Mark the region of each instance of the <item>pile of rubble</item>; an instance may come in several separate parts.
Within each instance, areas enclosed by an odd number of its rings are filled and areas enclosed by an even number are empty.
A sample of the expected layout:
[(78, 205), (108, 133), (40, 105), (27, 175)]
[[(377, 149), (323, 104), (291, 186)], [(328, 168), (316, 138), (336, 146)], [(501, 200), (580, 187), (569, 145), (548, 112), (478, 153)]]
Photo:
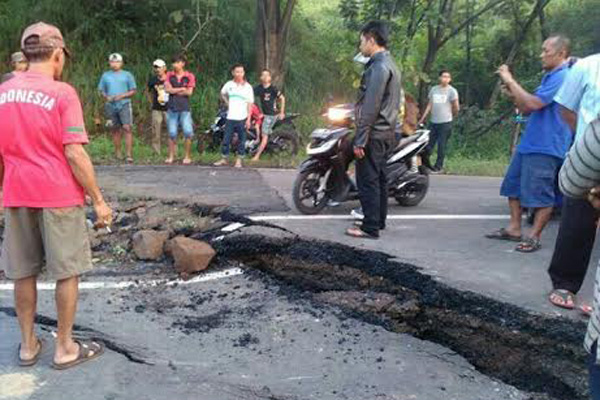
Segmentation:
[[(172, 201), (118, 199), (109, 201), (114, 213), (114, 221), (110, 230), (105, 229), (97, 230), (89, 229), (94, 260), (97, 265), (121, 269), (131, 268), (140, 262), (155, 262), (163, 264), (171, 260), (176, 271), (183, 277), (207, 269), (216, 253), (210, 244), (205, 241), (196, 239), (203, 234), (219, 230), (226, 225), (219, 216), (225, 207), (194, 204)], [(89, 223), (93, 225), (94, 216), (91, 211), (88, 215)]]

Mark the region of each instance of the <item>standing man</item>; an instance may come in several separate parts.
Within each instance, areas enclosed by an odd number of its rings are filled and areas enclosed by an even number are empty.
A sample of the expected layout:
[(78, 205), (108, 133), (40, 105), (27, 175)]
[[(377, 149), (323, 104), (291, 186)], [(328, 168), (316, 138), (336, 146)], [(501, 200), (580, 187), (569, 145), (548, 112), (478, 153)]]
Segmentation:
[(98, 226), (108, 226), (112, 219), (112, 212), (105, 202), (96, 182), (93, 166), (83, 146), (88, 143), (81, 105), (76, 91), (68, 84), (59, 81), (68, 53), (61, 33), (56, 27), (43, 23), (37, 23), (25, 29), (20, 46), (31, 64), (29, 71), (19, 74), (0, 87), (0, 175), (4, 189), (5, 223), (2, 262), (7, 277), (15, 281), (15, 307), (21, 330), (21, 342), (18, 353), (18, 363), (22, 366), (32, 366), (38, 361), (44, 345), (34, 331), (37, 297), (36, 281), (45, 263), (51, 277), (57, 280), (55, 295), (58, 319), (56, 344), (52, 366), (57, 369), (65, 369), (100, 356), (104, 349), (100, 342), (73, 340), (72, 332), (77, 306), (79, 276), (92, 268), (91, 255), (83, 198), (86, 193), (93, 201)]
[[(553, 290), (549, 297), (551, 303), (561, 308), (572, 309), (576, 306), (576, 296), (582, 285), (587, 272), (596, 237), (598, 213), (589, 203), (586, 199), (574, 197), (566, 197), (563, 204), (560, 227), (553, 255), (549, 269)], [(575, 142), (579, 142), (590, 124), (600, 113), (600, 54), (596, 54), (580, 60), (571, 68), (562, 87), (556, 96), (555, 101), (560, 104), (563, 117), (573, 131), (576, 131)], [(590, 305), (580, 303), (579, 307), (586, 315), (591, 312)]]
[[(442, 70), (439, 74), (439, 85), (434, 86), (429, 92), (428, 103), (419, 124), (423, 124), (430, 112), (431, 114), (431, 139), (429, 144), (425, 153), (424, 161), (427, 167), (434, 173), (443, 173), (444, 162), (446, 155), (448, 141), (451, 135), (453, 118), (459, 113), (459, 98), (457, 90), (450, 85), (452, 78), (450, 72), (446, 70)], [(429, 158), (437, 142), (438, 146), (436, 164), (432, 167)]]
[(234, 133), (237, 133), (238, 137), (237, 159), (235, 164), (235, 168), (243, 168), (242, 160), (245, 154), (246, 131), (251, 127), (251, 109), (254, 102), (254, 92), (252, 87), (245, 79), (245, 67), (239, 63), (230, 68), (233, 79), (225, 84), (221, 91), (221, 96), (223, 101), (228, 107), (227, 121), (225, 127), (225, 133), (222, 146), (222, 159), (214, 165), (217, 166), (223, 166), (228, 165), (230, 148)]
[(182, 54), (178, 54), (173, 59), (173, 71), (168, 72), (166, 76), (165, 87), (166, 91), (169, 95), (167, 115), (167, 122), (169, 137), (169, 154), (166, 163), (171, 164), (174, 162), (176, 155), (178, 128), (181, 127), (184, 137), (184, 144), (185, 152), (183, 163), (185, 165), (191, 164), (191, 146), (194, 133), (193, 121), (191, 113), (190, 100), (196, 85), (196, 80), (195, 75), (185, 69), (187, 64), (187, 58)]
[(166, 126), (167, 118), (167, 106), (169, 95), (165, 89), (165, 85), (167, 72), (166, 63), (162, 59), (158, 59), (153, 62), (153, 69), (154, 75), (149, 79), (147, 90), (148, 98), (152, 105), (152, 147), (157, 155), (160, 155), (161, 151), (161, 139), (163, 126)]
[[(560, 172), (560, 188), (567, 198), (589, 201), (591, 206), (600, 211), (600, 114), (596, 114), (596, 117), (585, 125), (585, 129), (581, 131)], [(600, 400), (600, 360), (597, 347), (600, 339), (600, 268), (597, 268), (594, 290), (594, 297), (593, 310), (590, 310), (590, 319), (584, 342), (584, 346), (590, 354), (587, 364), (589, 372), (589, 381), (590, 393), (593, 400)]]
[(18, 73), (27, 71), (29, 65), (27, 60), (25, 56), (22, 52), (16, 52), (11, 55), (11, 67), (13, 71), (5, 74), (0, 77), (0, 84), (14, 77), (15, 73)]
[(284, 95), (276, 87), (272, 85), (272, 75), (270, 70), (264, 69), (261, 74), (261, 83), (254, 88), (254, 95), (258, 98), (258, 102), (264, 116), (261, 135), (261, 143), (258, 151), (252, 161), (258, 161), (260, 157), (267, 145), (269, 137), (273, 132), (273, 128), (278, 119), (282, 121), (285, 117), (285, 107), (286, 101)]
[(127, 162), (133, 162), (132, 152), (133, 142), (132, 126), (133, 122), (131, 98), (135, 94), (137, 89), (135, 80), (133, 76), (130, 72), (123, 70), (123, 58), (121, 54), (114, 53), (109, 56), (109, 63), (111, 70), (103, 74), (98, 85), (98, 89), (105, 100), (105, 113), (108, 125), (112, 131), (116, 157), (122, 159), (122, 137), (124, 132), (125, 138)]
[[(530, 115), (524, 135), (511, 162), (501, 187), (501, 195), (508, 198), (511, 215), (510, 225), (485, 236), (489, 238), (521, 242), (516, 248), (517, 252), (531, 253), (541, 249), (541, 233), (551, 217), (556, 200), (556, 193), (558, 172), (572, 141), (572, 135), (570, 129), (561, 116), (559, 105), (554, 101), (554, 97), (563, 84), (568, 68), (569, 40), (561, 36), (552, 36), (543, 43), (541, 57), (543, 68), (546, 72), (540, 85), (533, 94), (528, 93), (514, 78), (506, 65), (500, 66), (498, 73), (505, 87), (505, 91), (520, 111)], [(522, 207), (532, 208), (536, 210), (534, 224), (529, 236), (523, 237), (521, 231)]]
[(347, 229), (346, 234), (352, 237), (375, 239), (379, 238), (379, 231), (385, 229), (388, 198), (386, 168), (387, 155), (392, 148), (395, 140), (395, 129), (400, 106), (401, 83), (400, 74), (387, 48), (390, 28), (384, 22), (372, 21), (363, 26), (360, 36), (360, 50), (364, 57), (370, 57), (362, 77), (356, 108), (356, 135), (354, 139), (354, 152), (356, 159), (356, 174), (360, 200), (364, 216), (361, 226)]

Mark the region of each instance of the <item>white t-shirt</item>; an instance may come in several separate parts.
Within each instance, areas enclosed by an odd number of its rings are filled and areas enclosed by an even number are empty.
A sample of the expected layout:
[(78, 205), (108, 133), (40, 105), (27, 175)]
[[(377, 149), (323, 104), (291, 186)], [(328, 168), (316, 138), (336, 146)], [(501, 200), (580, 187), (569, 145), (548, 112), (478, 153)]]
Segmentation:
[(221, 94), (228, 97), (229, 103), (227, 118), (229, 120), (241, 121), (247, 119), (248, 115), (248, 103), (254, 103), (254, 94), (253, 87), (247, 82), (240, 84), (237, 83), (232, 80), (226, 83), (221, 90)]

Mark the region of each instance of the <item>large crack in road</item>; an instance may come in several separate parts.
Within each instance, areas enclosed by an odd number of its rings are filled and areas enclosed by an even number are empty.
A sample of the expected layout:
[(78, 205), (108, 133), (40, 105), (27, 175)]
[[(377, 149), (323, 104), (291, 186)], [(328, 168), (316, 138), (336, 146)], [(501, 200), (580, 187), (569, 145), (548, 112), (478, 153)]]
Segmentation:
[(264, 271), (296, 289), (281, 291), (288, 296), (310, 296), (314, 301), (336, 305), (353, 317), (384, 326), (389, 331), (411, 334), (419, 338), (440, 344), (463, 356), (481, 372), (525, 391), (536, 393), (539, 399), (582, 400), (587, 398), (587, 385), (584, 359), (585, 355), (581, 345), (585, 328), (584, 323), (530, 313), (520, 308), (473, 293), (452, 288), (420, 272), (417, 267), (397, 262), (382, 253), (354, 249), (347, 246), (314, 240), (284, 239), (253, 235), (235, 235), (218, 244), (219, 255), (242, 262), (248, 267)]

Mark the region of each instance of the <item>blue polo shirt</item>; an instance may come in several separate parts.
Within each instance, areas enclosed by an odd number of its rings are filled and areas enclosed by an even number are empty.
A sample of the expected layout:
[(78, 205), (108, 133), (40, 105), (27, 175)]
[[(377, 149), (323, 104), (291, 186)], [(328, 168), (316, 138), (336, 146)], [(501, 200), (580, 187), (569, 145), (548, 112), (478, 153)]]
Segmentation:
[(518, 148), (518, 152), (522, 154), (543, 154), (557, 157), (561, 159), (565, 158), (571, 144), (573, 135), (568, 125), (564, 122), (560, 113), (560, 105), (553, 100), (555, 96), (561, 87), (568, 71), (568, 65), (565, 63), (544, 75), (541, 84), (536, 90), (534, 95), (539, 98), (545, 106), (539, 110), (532, 112), (529, 118), (525, 133)]
[[(98, 85), (98, 90), (108, 96), (113, 96), (122, 94), (136, 89), (136, 83), (132, 74), (128, 71), (122, 70), (116, 72), (111, 70), (104, 73), (102, 76)], [(131, 102), (131, 98), (127, 98), (111, 103), (114, 107), (119, 108)]]

